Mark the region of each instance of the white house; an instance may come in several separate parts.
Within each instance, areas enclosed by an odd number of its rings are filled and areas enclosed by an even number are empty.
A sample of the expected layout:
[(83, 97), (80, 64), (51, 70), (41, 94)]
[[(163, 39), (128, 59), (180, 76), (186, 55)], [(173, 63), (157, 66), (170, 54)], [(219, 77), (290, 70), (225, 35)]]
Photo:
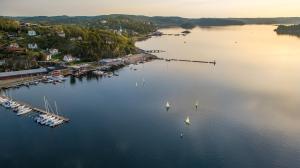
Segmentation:
[(14, 49), (19, 48), (19, 45), (17, 43), (13, 43), (9, 45), (9, 48), (13, 48)]
[(6, 62), (5, 60), (0, 60), (0, 66), (4, 65)]
[(65, 55), (63, 59), (63, 61), (67, 62), (80, 61), (80, 59), (72, 56), (73, 55)]
[(58, 49), (52, 48), (54, 49), (50, 49), (49, 52), (51, 55), (57, 55), (59, 53)]
[(29, 45), (28, 43), (28, 48), (31, 49), (37, 49), (38, 47), (39, 46), (35, 43), (30, 43)]
[(102, 25), (103, 24), (106, 24), (108, 22), (105, 20), (101, 20)]
[(37, 35), (35, 31), (31, 30), (28, 31), (28, 36), (36, 36)]

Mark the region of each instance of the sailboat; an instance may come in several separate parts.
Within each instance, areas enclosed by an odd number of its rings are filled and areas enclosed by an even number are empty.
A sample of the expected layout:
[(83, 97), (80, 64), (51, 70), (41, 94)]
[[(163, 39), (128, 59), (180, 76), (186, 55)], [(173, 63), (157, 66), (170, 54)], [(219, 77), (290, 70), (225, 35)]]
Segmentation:
[(136, 87), (138, 87), (138, 83), (136, 81)]
[(196, 101), (195, 106), (196, 109), (198, 109), (198, 105), (199, 105), (198, 101)]
[(166, 105), (166, 109), (169, 110), (170, 106), (169, 102), (167, 102)]
[(189, 117), (187, 117), (185, 121), (185, 124), (190, 125), (191, 123)]

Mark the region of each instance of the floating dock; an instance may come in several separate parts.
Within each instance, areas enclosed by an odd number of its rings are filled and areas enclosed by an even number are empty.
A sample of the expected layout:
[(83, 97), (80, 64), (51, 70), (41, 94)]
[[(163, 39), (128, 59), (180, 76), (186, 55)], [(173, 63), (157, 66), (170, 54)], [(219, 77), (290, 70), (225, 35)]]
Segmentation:
[(159, 50), (144, 50), (145, 53), (160, 53), (165, 52), (167, 51)]
[(171, 61), (177, 61), (186, 62), (201, 63), (211, 64), (216, 65), (216, 61), (215, 60), (213, 61), (203, 61), (193, 60), (179, 59), (171, 59), (159, 58), (160, 60)]
[(33, 107), (33, 106), (26, 103), (21, 102), (19, 101), (13, 100), (7, 97), (3, 96), (0, 95), (1, 98), (4, 99), (8, 99), (13, 101), (23, 106), (23, 105), (30, 108), (31, 110), (32, 108), (32, 112), (30, 113), (35, 113), (33, 112), (40, 114), (44, 114), (55, 117), (56, 118), (60, 120), (63, 120), (63, 123), (69, 122), (70, 120), (70, 119), (56, 114), (48, 112), (45, 110), (35, 107)]

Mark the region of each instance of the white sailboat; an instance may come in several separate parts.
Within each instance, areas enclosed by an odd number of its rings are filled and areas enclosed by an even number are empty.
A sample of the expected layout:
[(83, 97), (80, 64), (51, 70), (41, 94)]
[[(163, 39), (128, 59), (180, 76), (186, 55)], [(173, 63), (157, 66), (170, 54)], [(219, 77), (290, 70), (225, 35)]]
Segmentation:
[(195, 108), (198, 109), (199, 103), (197, 100), (195, 103)]
[(138, 87), (138, 83), (136, 81), (136, 87)]
[(189, 125), (191, 124), (189, 117), (187, 117), (185, 121), (186, 124)]
[(169, 109), (171, 107), (169, 102), (166, 103), (166, 108)]

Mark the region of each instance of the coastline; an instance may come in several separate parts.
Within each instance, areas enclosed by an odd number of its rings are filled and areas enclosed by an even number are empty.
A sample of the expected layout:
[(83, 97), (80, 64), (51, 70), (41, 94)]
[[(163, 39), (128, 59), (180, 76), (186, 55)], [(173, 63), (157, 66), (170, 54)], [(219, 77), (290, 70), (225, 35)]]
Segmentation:
[[(101, 65), (97, 62), (82, 63), (81, 65), (67, 66), (64, 68), (59, 70), (61, 71), (63, 76), (66, 76), (71, 75), (77, 77), (84, 75), (89, 72), (105, 67), (105, 71), (110, 72), (121, 69), (122, 68), (131, 64), (134, 64), (145, 63), (159, 58), (153, 54), (147, 53), (144, 50), (137, 48), (137, 52), (136, 54), (128, 55), (118, 58), (122, 60), (122, 63), (106, 65)], [(14, 77), (7, 79), (0, 80), (0, 89), (4, 89), (13, 88), (18, 85), (22, 84), (41, 79), (45, 76), (51, 76), (51, 71), (50, 71), (46, 74), (33, 76), (23, 77)], [(74, 72), (74, 67), (77, 67), (78, 71)]]

